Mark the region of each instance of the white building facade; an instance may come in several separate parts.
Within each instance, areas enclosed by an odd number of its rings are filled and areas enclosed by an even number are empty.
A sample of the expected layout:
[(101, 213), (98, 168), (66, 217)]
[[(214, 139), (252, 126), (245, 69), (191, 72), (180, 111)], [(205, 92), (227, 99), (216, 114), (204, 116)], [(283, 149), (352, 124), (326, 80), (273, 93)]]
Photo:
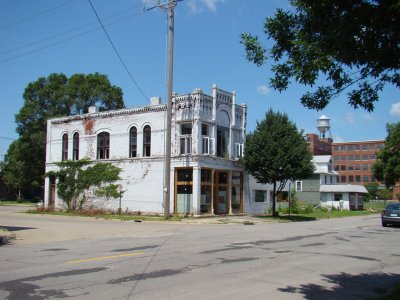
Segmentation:
[[(170, 208), (170, 213), (199, 215), (204, 214), (222, 214), (263, 213), (270, 205), (270, 199), (266, 197), (262, 203), (254, 203), (256, 190), (270, 191), (271, 186), (252, 187), (250, 177), (245, 174), (243, 166), (237, 161), (243, 153), (246, 133), (246, 104), (237, 104), (235, 92), (228, 92), (218, 89), (214, 84), (211, 95), (204, 94), (201, 89), (195, 89), (192, 94), (173, 95), (172, 115)], [(98, 112), (92, 107), (87, 114), (51, 119), (47, 122), (46, 172), (58, 170), (57, 163), (64, 160), (75, 160), (86, 158), (94, 162), (110, 162), (122, 169), (120, 187), (124, 191), (122, 199), (94, 200), (86, 205), (90, 207), (99, 207), (110, 210), (120, 209), (124, 212), (163, 214), (163, 192), (166, 120), (166, 105), (161, 104), (159, 98), (152, 98), (151, 105), (140, 108)], [(45, 180), (45, 205), (63, 208), (63, 201), (57, 197), (57, 183), (55, 178), (50, 176)]]

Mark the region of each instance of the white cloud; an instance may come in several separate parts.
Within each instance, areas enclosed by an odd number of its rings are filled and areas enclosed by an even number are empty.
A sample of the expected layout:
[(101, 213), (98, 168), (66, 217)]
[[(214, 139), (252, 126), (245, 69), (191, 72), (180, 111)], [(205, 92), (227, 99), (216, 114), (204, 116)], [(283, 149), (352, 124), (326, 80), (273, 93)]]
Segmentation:
[(216, 12), (217, 10), (217, 5), (221, 3), (223, 3), (227, 0), (187, 0), (186, 3), (189, 9), (189, 14), (193, 14), (202, 13), (206, 7), (209, 11)]
[(189, 0), (188, 2), (187, 0), (187, 5), (189, 9), (189, 14), (193, 14), (200, 13), (204, 10), (197, 4), (199, 3), (195, 0)]
[(353, 124), (355, 121), (353, 114), (349, 113), (347, 113), (345, 117), (345, 119), (346, 123), (351, 124)]
[(270, 93), (270, 89), (265, 85), (261, 85), (257, 86), (257, 91), (259, 94), (268, 95)]
[(373, 115), (369, 114), (365, 114), (363, 118), (367, 121), (370, 122), (372, 122), (376, 120), (376, 119)]
[(396, 102), (398, 103), (393, 103), (390, 110), (390, 114), (394, 117), (399, 117), (400, 115), (400, 102)]
[(336, 142), (344, 142), (344, 140), (341, 136), (335, 135), (333, 137), (333, 141)]

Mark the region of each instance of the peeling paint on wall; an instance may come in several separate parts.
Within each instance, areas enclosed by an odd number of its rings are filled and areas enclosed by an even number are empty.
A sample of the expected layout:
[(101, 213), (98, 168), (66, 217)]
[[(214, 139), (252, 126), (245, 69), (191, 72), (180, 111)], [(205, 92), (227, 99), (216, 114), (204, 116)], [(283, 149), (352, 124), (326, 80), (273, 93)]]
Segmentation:
[(93, 133), (93, 128), (95, 124), (95, 119), (87, 119), (89, 120), (84, 120), (83, 123), (86, 136), (87, 135), (92, 135)]

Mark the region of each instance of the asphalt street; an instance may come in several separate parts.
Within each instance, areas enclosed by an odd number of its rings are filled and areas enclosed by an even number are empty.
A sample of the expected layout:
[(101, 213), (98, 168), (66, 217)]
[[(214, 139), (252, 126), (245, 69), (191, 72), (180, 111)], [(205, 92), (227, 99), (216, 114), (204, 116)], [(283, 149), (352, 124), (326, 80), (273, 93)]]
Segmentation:
[(16, 237), (12, 244), (0, 246), (0, 299), (55, 299), (62, 298), (85, 299), (314, 299), (365, 299), (372, 296), (379, 296), (400, 280), (400, 227), (381, 228), (379, 215), (294, 223), (258, 223), (254, 225), (232, 224), (198, 224), (154, 222), (128, 222), (97, 220), (92, 218), (28, 215), (11, 208), (0, 207), (0, 227), (5, 227)]

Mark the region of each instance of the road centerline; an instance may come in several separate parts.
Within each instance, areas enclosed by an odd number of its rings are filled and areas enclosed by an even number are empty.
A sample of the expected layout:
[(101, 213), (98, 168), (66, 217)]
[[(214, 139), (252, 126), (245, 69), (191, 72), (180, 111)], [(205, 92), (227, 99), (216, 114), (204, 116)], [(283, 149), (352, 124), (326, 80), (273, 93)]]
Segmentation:
[(80, 263), (88, 262), (93, 261), (97, 261), (109, 259), (113, 259), (125, 257), (130, 257), (139, 255), (144, 254), (143, 250), (142, 252), (129, 253), (117, 255), (108, 256), (89, 258), (85, 259), (68, 261), (66, 262), (67, 264)]

